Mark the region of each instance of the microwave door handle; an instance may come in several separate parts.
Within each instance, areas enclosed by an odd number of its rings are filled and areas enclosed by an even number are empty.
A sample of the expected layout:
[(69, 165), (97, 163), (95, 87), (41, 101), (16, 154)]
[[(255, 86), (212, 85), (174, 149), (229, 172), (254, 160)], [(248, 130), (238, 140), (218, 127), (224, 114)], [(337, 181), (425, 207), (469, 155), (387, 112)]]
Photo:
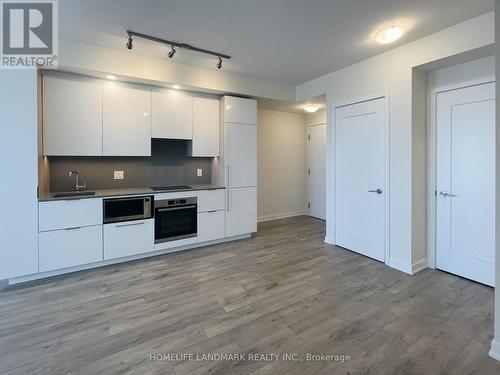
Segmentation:
[(172, 211), (188, 209), (196, 208), (196, 205), (191, 205), (187, 206), (176, 207), (168, 208), (158, 208), (157, 211), (159, 212)]

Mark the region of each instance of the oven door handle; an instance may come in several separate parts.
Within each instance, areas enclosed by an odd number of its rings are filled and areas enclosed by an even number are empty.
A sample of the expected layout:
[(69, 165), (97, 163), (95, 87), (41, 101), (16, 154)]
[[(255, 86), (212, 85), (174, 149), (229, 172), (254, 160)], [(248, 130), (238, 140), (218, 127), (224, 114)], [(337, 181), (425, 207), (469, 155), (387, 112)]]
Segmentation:
[(155, 209), (159, 212), (172, 211), (187, 209), (197, 208), (196, 207), (196, 205), (189, 205), (187, 206), (176, 207), (168, 208), (159, 208)]

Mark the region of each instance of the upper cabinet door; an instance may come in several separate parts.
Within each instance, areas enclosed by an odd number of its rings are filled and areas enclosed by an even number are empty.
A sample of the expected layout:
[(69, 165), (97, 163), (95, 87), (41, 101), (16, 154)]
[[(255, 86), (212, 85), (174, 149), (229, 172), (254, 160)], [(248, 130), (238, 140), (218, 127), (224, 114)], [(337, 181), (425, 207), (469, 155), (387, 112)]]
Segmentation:
[(59, 76), (45, 75), (43, 81), (43, 151), (44, 155), (67, 156), (102, 156), (102, 81), (75, 76)]
[(257, 127), (253, 125), (225, 123), (226, 139), (225, 155), (226, 175), (226, 187), (243, 187), (256, 186), (257, 182)]
[(247, 99), (227, 96), (224, 97), (224, 101), (225, 117), (224, 122), (228, 123), (253, 124), (257, 124), (257, 100)]
[(112, 82), (104, 83), (103, 94), (103, 156), (151, 156), (151, 91), (136, 88)]
[(194, 157), (215, 157), (219, 156), (219, 100), (194, 97), (193, 100), (193, 138), (190, 155)]
[(184, 93), (172, 90), (156, 90), (152, 92), (152, 137), (155, 138), (181, 139), (190, 140), (193, 138), (193, 98)]

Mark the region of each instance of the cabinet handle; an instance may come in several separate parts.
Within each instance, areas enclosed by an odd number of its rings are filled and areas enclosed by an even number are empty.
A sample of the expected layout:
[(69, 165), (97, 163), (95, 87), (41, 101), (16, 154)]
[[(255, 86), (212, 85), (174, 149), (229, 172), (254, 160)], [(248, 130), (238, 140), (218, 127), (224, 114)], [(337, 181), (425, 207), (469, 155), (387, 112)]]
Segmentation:
[(207, 213), (214, 213), (218, 211), (216, 210), (210, 210), (212, 211), (207, 211)]
[(198, 207), (195, 205), (189, 205), (187, 206), (182, 206), (169, 208), (165, 208), (157, 209), (158, 212), (173, 211), (179, 210), (192, 209)]
[(126, 224), (116, 225), (116, 227), (125, 227), (134, 226), (143, 225), (146, 223), (144, 222), (137, 222), (139, 223), (134, 223)]
[(228, 213), (230, 210), (230, 192), (231, 191), (227, 190), (227, 200), (226, 209)]
[(77, 230), (82, 228), (80, 226), (78, 227), (65, 228), (65, 230), (69, 230), (67, 231), (72, 230)]
[(228, 164), (226, 167), (227, 181), (227, 185), (230, 186), (230, 167)]

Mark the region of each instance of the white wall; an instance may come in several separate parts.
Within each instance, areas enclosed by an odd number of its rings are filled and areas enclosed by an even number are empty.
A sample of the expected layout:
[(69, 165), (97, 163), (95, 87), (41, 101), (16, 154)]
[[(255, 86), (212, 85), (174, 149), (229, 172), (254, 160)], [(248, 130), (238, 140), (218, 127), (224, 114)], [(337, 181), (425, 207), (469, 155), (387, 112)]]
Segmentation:
[(486, 78), (490, 78), (495, 77), (495, 56), (488, 56), (483, 58), (477, 59), (463, 63), (440, 69), (434, 70), (428, 72), (428, 86), (430, 90), (437, 88), (446, 87), (452, 85), (457, 85)]
[(313, 113), (308, 113), (305, 115), (306, 123), (307, 126), (322, 124), (325, 124), (327, 121), (327, 117), (326, 110), (318, 110), (317, 112)]
[(0, 169), (1, 173), (0, 194), (2, 198), (0, 221), (0, 280), (13, 276), (38, 272), (38, 233), (37, 172), (38, 153), (37, 149), (37, 72), (33, 70), (0, 70)]
[(293, 101), (295, 97), (295, 87), (283, 83), (260, 79), (232, 73), (221, 70), (203, 68), (175, 62), (164, 59), (155, 58), (132, 53), (126, 50), (122, 51), (115, 50), (78, 43), (74, 43), (62, 40), (59, 49), (59, 68), (64, 71), (92, 75), (97, 75), (103, 78), (109, 73), (125, 78), (129, 81), (162, 86), (175, 83), (181, 85), (183, 89), (195, 91), (203, 91), (216, 94), (237, 94), (288, 101)]
[[(412, 273), (413, 264), (418, 260), (413, 257), (414, 236), (422, 236), (422, 231), (415, 232), (412, 211), (414, 190), (412, 184), (425, 184), (425, 181), (414, 181), (412, 159), (417, 155), (413, 150), (412, 107), (413, 67), (494, 44), (494, 14), (491, 12), (441, 31), (349, 67), (333, 72), (301, 85), (297, 87), (297, 100), (303, 100), (323, 94), (327, 95), (328, 138), (327, 159), (327, 241), (332, 242), (334, 225), (333, 206), (334, 199), (333, 178), (333, 140), (332, 109), (335, 103), (353, 100), (384, 92), (390, 94), (390, 229), (389, 241), (390, 253), (389, 265), (409, 273)], [(425, 159), (425, 154), (417, 156)]]
[(305, 214), (306, 198), (306, 137), (305, 116), (301, 114), (264, 110), (258, 110), (258, 216), (260, 221), (276, 218)]
[[(500, 131), (498, 131), (500, 124), (500, 80), (496, 80), (496, 130), (496, 151), (497, 149), (496, 158), (496, 238), (495, 242), (496, 246), (495, 261), (496, 265), (495, 280), (495, 298), (494, 321), (494, 338), (491, 345), (490, 356), (494, 357), (495, 359), (500, 360), (500, 289), (499, 285), (500, 279), (500, 203), (500, 196), (500, 151)], [(496, 0), (495, 3), (496, 15), (495, 19), (496, 27), (496, 36), (497, 40), (500, 40), (500, 0)], [(495, 49), (496, 57), (496, 64), (495, 68), (496, 72), (496, 76), (500, 76), (500, 43), (497, 43)]]

